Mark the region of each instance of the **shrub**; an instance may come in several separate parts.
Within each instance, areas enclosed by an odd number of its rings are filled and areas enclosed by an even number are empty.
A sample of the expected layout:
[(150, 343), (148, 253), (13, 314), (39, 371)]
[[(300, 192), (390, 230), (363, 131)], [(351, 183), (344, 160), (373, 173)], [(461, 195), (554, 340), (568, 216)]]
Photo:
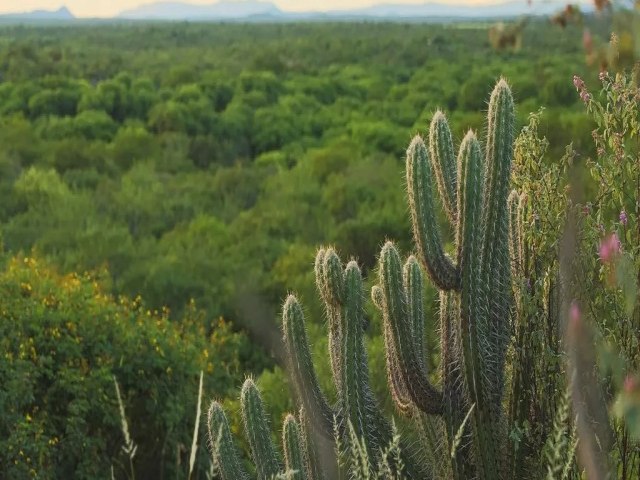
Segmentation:
[[(120, 477), (128, 461), (121, 451), (124, 441), (113, 377), (119, 384), (133, 442), (138, 446), (133, 465), (146, 478), (175, 478), (177, 469), (186, 472), (176, 461), (176, 452), (185, 465), (191, 442), (197, 397), (199, 372), (204, 370), (207, 394), (222, 398), (238, 382), (244, 367), (241, 358), (251, 352), (247, 337), (231, 331), (230, 324), (221, 319), (207, 326), (203, 315), (193, 305), (179, 322), (171, 321), (168, 310), (149, 312), (141, 300), (117, 299), (106, 293), (100, 275), (59, 274), (48, 265), (34, 258), (16, 257), (6, 260), (0, 274), (0, 343), (3, 354), (0, 363), (0, 464), (3, 478), (67, 478), (82, 479), (109, 478), (111, 469)], [(208, 466), (208, 459), (203, 455), (200, 460)]]

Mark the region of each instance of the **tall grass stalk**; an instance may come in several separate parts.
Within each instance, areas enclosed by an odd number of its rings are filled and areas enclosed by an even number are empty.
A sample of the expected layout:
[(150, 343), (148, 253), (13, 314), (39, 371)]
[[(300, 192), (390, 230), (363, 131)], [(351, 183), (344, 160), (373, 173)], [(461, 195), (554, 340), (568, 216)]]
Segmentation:
[(203, 373), (202, 369), (200, 373), (199, 386), (198, 399), (197, 404), (196, 417), (192, 442), (190, 458), (189, 467), (189, 473), (188, 478), (190, 479), (192, 474), (196, 459), (197, 445), (198, 434), (201, 415), (201, 406), (203, 386)]
[(130, 472), (130, 479), (135, 480), (135, 474), (133, 466), (133, 459), (136, 453), (137, 448), (130, 435), (123, 402), (121, 396), (118, 382), (115, 376), (113, 378), (118, 402), (121, 421), (121, 426), (125, 442), (122, 448), (129, 460)]

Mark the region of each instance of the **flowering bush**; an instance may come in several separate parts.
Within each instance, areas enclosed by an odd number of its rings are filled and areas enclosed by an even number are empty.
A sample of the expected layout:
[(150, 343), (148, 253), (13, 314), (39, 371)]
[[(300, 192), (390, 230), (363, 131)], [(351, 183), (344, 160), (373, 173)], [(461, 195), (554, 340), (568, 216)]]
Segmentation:
[[(188, 458), (195, 418), (199, 372), (204, 371), (207, 396), (223, 397), (239, 383), (249, 361), (258, 367), (246, 336), (232, 332), (226, 321), (218, 320), (208, 327), (201, 313), (193, 306), (179, 323), (172, 321), (168, 311), (148, 311), (140, 299), (113, 298), (101, 285), (102, 275), (62, 275), (35, 258), (17, 257), (6, 260), (0, 272), (0, 386), (0, 468), (2, 478), (77, 479), (111, 478), (112, 468), (116, 479), (132, 473), (122, 449), (124, 442), (114, 377), (118, 383), (132, 439), (137, 447), (133, 471), (145, 472), (146, 478), (173, 478), (188, 467), (180, 464)], [(199, 478), (210, 464), (203, 446), (198, 456)]]
[[(573, 181), (572, 188), (583, 191), (581, 200), (576, 192), (573, 199), (580, 204), (583, 214), (577, 223), (576, 242), (577, 252), (573, 287), (581, 307), (581, 327), (591, 332), (583, 333), (570, 328), (568, 334), (593, 338), (597, 349), (590, 355), (585, 345), (571, 366), (577, 370), (588, 370), (598, 363), (600, 372), (600, 395), (584, 394), (595, 385), (582, 384), (584, 405), (573, 398), (577, 415), (590, 419), (596, 417), (598, 409), (604, 416), (611, 406), (614, 416), (607, 428), (589, 426), (589, 431), (594, 432), (600, 428), (601, 448), (606, 455), (601, 456), (600, 466), (604, 470), (614, 470), (616, 478), (632, 478), (633, 472), (638, 470), (640, 461), (634, 441), (640, 440), (640, 386), (636, 380), (640, 365), (640, 308), (637, 301), (640, 272), (640, 171), (640, 145), (637, 140), (640, 129), (640, 89), (635, 81), (623, 74), (611, 75), (602, 71), (598, 77), (603, 87), (598, 94), (591, 94), (582, 80), (576, 77), (574, 83), (596, 125), (593, 136), (598, 156), (586, 162), (589, 175), (581, 187), (580, 181)], [(602, 407), (584, 406), (599, 396)]]

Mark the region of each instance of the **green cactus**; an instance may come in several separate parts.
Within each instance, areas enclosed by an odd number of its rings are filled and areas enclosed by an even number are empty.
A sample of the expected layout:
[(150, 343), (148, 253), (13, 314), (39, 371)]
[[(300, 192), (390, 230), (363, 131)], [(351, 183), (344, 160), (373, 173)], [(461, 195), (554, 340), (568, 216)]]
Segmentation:
[[(289, 367), (298, 396), (305, 410), (314, 413), (312, 421), (315, 427), (327, 437), (332, 438), (337, 433), (341, 456), (352, 455), (357, 449), (358, 456), (364, 454), (369, 461), (368, 470), (376, 473), (380, 466), (382, 452), (393, 442), (392, 428), (379, 409), (369, 383), (366, 350), (364, 344), (364, 293), (361, 272), (356, 262), (350, 261), (344, 269), (337, 253), (331, 248), (318, 250), (315, 265), (317, 286), (329, 320), (329, 347), (330, 359), (338, 401), (333, 407), (320, 389), (311, 359), (302, 308), (294, 294), (287, 297), (283, 307), (283, 328), (285, 345), (288, 353)], [(404, 475), (408, 478), (431, 478), (429, 468), (412, 461), (412, 448), (403, 444), (401, 450), (403, 454)], [(354, 445), (353, 438), (358, 438), (358, 444)]]
[(285, 419), (283, 426), (283, 445), (285, 456), (286, 472), (292, 480), (306, 480), (306, 458), (309, 458), (304, 452), (304, 444), (302, 440), (300, 429), (298, 423), (290, 413)]
[(209, 445), (212, 452), (214, 462), (223, 480), (229, 480), (233, 479), (246, 480), (249, 478), (239, 459), (238, 452), (233, 442), (233, 439), (227, 418), (220, 404), (214, 401), (209, 408), (207, 423), (208, 429)]
[[(518, 232), (509, 232), (510, 216), (516, 226), (518, 214), (513, 200), (507, 205), (513, 152), (514, 108), (510, 90), (504, 79), (499, 81), (490, 97), (485, 154), (472, 131), (465, 136), (456, 159), (452, 137), (445, 116), (438, 111), (431, 122), (428, 148), (418, 135), (408, 147), (406, 168), (408, 195), (417, 253), (403, 264), (394, 243), (386, 242), (380, 255), (379, 282), (371, 291), (372, 303), (382, 311), (388, 382), (396, 407), (416, 425), (423, 453), (420, 459), (410, 442), (401, 442), (394, 466), (383, 452), (397, 440), (392, 428), (379, 409), (369, 383), (364, 334), (363, 279), (358, 265), (352, 260), (344, 267), (333, 248), (319, 249), (315, 263), (316, 284), (328, 318), (330, 364), (338, 401), (333, 406), (320, 388), (310, 353), (302, 307), (294, 295), (288, 296), (283, 307), (283, 330), (289, 369), (300, 404), (303, 434), (288, 416), (284, 433), (286, 467), (295, 470), (304, 462), (304, 476), (294, 478), (321, 478), (307, 444), (309, 426), (326, 439), (336, 439), (339, 457), (352, 456), (347, 465), (358, 464), (358, 472), (367, 471), (367, 478), (379, 478), (392, 472), (394, 478), (422, 479), (441, 478), (497, 480), (508, 478), (509, 462), (506, 415), (502, 408), (507, 348), (512, 334), (511, 318), (513, 299), (510, 268), (520, 261)], [(251, 449), (261, 479), (282, 469), (270, 439), (255, 385), (243, 387), (243, 412)], [(440, 387), (436, 387), (431, 380), (439, 375), (429, 372), (424, 338), (423, 267), (440, 291)], [(210, 410), (210, 427), (215, 457), (224, 478), (246, 478), (230, 441), (229, 427), (217, 403)], [(434, 182), (438, 189), (445, 214), (455, 233), (455, 255), (447, 255), (438, 227)], [(445, 431), (446, 445), (439, 441)]]
[[(457, 478), (501, 479), (508, 475), (505, 459), (506, 431), (502, 403), (505, 358), (511, 330), (512, 293), (510, 283), (509, 224), (507, 204), (513, 154), (514, 110), (510, 89), (503, 79), (494, 88), (489, 104), (486, 146), (484, 156), (476, 136), (470, 131), (461, 143), (456, 166), (449, 129), (444, 115), (438, 111), (431, 122), (429, 149), (418, 135), (407, 150), (407, 187), (415, 240), (419, 256), (434, 284), (441, 289), (441, 391), (432, 384), (415, 339), (415, 289), (403, 278), (400, 254), (390, 241), (385, 245), (380, 256), (379, 283), (385, 326), (392, 334), (387, 336), (387, 361), (392, 377), (399, 376), (413, 404), (425, 413), (443, 415), (452, 456), (452, 477)], [(446, 255), (438, 228), (433, 183), (436, 183), (446, 215), (455, 231), (456, 253), (455, 260)], [(402, 397), (399, 407), (406, 411), (408, 401)], [(415, 262), (411, 256), (404, 269), (411, 269)], [(468, 422), (463, 421), (471, 411)]]
[[(283, 468), (277, 451), (271, 439), (271, 433), (258, 388), (251, 379), (246, 379), (241, 392), (241, 407), (245, 430), (255, 465), (258, 480), (271, 480), (277, 478), (292, 480), (316, 480), (321, 478), (313, 475), (314, 467), (309, 462), (309, 444), (304, 440), (299, 423), (292, 414), (284, 419), (282, 437), (285, 462), (285, 468)], [(250, 478), (243, 466), (233, 442), (227, 418), (220, 404), (214, 401), (209, 408), (208, 417), (208, 432), (213, 459), (222, 480), (242, 480)]]

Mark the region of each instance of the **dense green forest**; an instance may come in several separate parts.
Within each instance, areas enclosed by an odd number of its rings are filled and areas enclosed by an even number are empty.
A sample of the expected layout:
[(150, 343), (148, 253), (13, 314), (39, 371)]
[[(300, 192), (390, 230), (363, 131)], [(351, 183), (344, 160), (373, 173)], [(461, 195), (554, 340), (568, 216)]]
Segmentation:
[[(295, 291), (304, 302), (315, 358), (326, 358), (323, 309), (315, 294), (313, 263), (319, 245), (332, 245), (345, 259), (355, 258), (371, 284), (383, 240), (393, 238), (404, 253), (413, 249), (403, 179), (405, 151), (414, 133), (425, 133), (436, 109), (446, 110), (457, 145), (470, 127), (482, 133), (489, 93), (500, 76), (508, 79), (516, 101), (516, 131), (529, 123), (529, 113), (541, 111), (536, 130), (550, 145), (539, 161), (557, 165), (569, 144), (578, 165), (597, 151), (591, 135), (596, 121), (588, 115), (572, 81), (574, 74), (597, 83), (597, 72), (585, 66), (581, 29), (571, 25), (564, 29), (540, 19), (524, 27), (521, 49), (494, 50), (485, 24), (308, 23), (304, 24), (90, 24), (75, 26), (1, 26), (0, 31), (0, 220), (3, 251), (0, 290), (3, 312), (0, 410), (0, 470), (12, 478), (111, 478), (125, 478), (131, 470), (122, 449), (121, 420), (114, 382), (117, 378), (137, 453), (134, 462), (138, 478), (186, 478), (200, 371), (204, 371), (204, 399), (223, 399), (234, 413), (234, 431), (239, 430), (235, 396), (245, 374), (254, 374), (277, 424), (293, 406), (283, 368), (280, 313), (286, 293)], [(385, 371), (381, 327), (373, 310), (367, 310), (367, 333), (371, 372)], [(384, 375), (372, 375), (373, 390), (389, 411), (393, 411)], [(202, 439), (193, 478), (206, 478), (211, 463)], [(328, 365), (318, 365), (320, 383), (332, 385)], [(433, 286), (428, 286), (428, 315), (437, 316)], [(606, 30), (595, 22), (594, 35)]]
[[(578, 32), (541, 24), (528, 28), (521, 52), (498, 53), (491, 49), (484, 26), (302, 24), (298, 25), (150, 25), (59, 28), (5, 27), (1, 32), (0, 83), (2, 222), (4, 247), (11, 252), (35, 250), (65, 271), (83, 271), (108, 266), (113, 292), (141, 296), (151, 306), (179, 312), (190, 298), (212, 315), (221, 315), (244, 327), (258, 314), (261, 323), (270, 321), (286, 288), (300, 288), (292, 272), (305, 269), (318, 243), (332, 243), (372, 267), (381, 237), (408, 238), (401, 186), (389, 180), (400, 173), (401, 159), (411, 134), (423, 130), (437, 107), (448, 111), (459, 139), (468, 128), (480, 128), (489, 88), (501, 74), (513, 83), (521, 125), (529, 113), (545, 106), (544, 131), (557, 154), (572, 140), (576, 148), (588, 149), (590, 126), (570, 78), (585, 70)], [(246, 312), (247, 298), (253, 298), (258, 311)]]

